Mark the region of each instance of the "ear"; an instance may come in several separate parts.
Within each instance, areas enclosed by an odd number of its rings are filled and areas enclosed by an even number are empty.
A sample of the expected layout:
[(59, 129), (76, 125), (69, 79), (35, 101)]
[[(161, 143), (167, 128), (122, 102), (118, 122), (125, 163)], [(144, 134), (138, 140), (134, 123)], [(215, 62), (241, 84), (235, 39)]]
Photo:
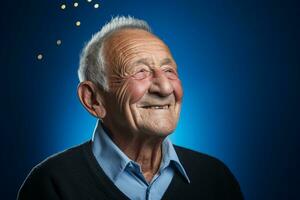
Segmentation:
[(77, 92), (79, 98), (82, 104), (89, 113), (98, 118), (104, 118), (106, 114), (106, 110), (103, 104), (104, 101), (102, 92), (93, 82), (89, 81), (83, 81), (78, 85)]

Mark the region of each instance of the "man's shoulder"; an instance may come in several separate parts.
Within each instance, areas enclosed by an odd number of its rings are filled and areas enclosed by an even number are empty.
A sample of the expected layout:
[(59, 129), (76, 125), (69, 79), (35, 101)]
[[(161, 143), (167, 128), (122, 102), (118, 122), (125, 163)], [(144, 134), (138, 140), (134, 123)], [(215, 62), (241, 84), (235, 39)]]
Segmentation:
[(30, 175), (35, 174), (46, 174), (61, 173), (65, 173), (70, 172), (75, 170), (79, 170), (78, 167), (81, 167), (80, 163), (85, 163), (84, 150), (89, 144), (89, 142), (85, 142), (85, 143), (69, 148), (65, 150), (52, 155), (48, 157), (35, 166), (31, 171)]
[(58, 199), (56, 188), (61, 188), (68, 191), (72, 185), (76, 184), (81, 186), (80, 183), (87, 183), (83, 177), (86, 175), (87, 161), (87, 155), (90, 155), (86, 151), (90, 143), (86, 142), (82, 144), (68, 149), (53, 155), (47, 158), (34, 167), (30, 172), (23, 183), (18, 193), (18, 199), (38, 199)]
[(174, 144), (175, 149), (180, 161), (183, 165), (187, 172), (192, 176), (206, 177), (206, 176), (210, 178), (214, 177), (217, 178), (217, 176), (226, 176), (232, 178), (233, 176), (231, 172), (227, 166), (220, 160), (219, 159), (212, 156), (183, 147), (175, 145)]
[(193, 165), (197, 164), (201, 164), (201, 165), (205, 164), (216, 165), (224, 165), (223, 162), (216, 158), (207, 154), (190, 149), (189, 149), (185, 147), (174, 145), (174, 147), (178, 156), (180, 160), (183, 160), (183, 162), (193, 163)]
[(220, 160), (212, 156), (192, 150), (174, 145), (177, 154), (191, 181), (190, 186), (192, 188), (197, 188), (197, 192), (202, 188), (204, 194), (210, 194), (219, 196), (215, 199), (243, 199), (243, 197), (239, 184), (234, 176), (228, 167)]

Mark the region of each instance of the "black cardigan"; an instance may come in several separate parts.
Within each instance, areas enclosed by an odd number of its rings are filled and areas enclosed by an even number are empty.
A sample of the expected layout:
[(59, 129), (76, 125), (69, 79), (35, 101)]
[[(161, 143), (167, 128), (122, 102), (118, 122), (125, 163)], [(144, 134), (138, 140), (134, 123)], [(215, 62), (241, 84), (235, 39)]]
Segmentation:
[[(18, 194), (18, 200), (83, 200), (100, 200), (105, 199), (109, 200), (128, 199), (113, 183), (105, 174), (97, 162), (93, 155), (91, 147), (91, 142), (89, 141), (48, 158), (40, 164), (33, 168), (21, 187)], [(189, 184), (179, 173), (175, 172), (174, 176), (169, 186), (162, 199), (196, 199), (207, 200), (218, 199), (238, 200), (243, 199), (241, 191), (238, 183), (227, 167), (220, 161), (207, 155), (183, 148), (174, 145), (177, 154), (191, 181)]]

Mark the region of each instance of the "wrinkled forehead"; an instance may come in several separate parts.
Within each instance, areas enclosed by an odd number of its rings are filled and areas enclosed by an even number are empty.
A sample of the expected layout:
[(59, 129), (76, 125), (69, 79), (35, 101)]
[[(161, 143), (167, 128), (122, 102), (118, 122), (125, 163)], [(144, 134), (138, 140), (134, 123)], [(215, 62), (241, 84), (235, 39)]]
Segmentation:
[(108, 37), (104, 44), (104, 53), (106, 61), (112, 64), (122, 64), (119, 62), (128, 62), (133, 61), (140, 58), (144, 56), (149, 57), (155, 59), (161, 59), (168, 58), (173, 59), (170, 50), (164, 42), (154, 35), (144, 30), (138, 29), (123, 29), (113, 33), (113, 34)]

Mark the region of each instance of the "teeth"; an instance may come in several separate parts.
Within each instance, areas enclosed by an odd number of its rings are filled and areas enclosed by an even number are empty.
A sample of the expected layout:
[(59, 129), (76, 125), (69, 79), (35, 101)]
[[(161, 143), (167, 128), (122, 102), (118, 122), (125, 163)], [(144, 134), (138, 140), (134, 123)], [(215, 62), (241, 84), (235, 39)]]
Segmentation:
[(143, 108), (150, 109), (167, 109), (170, 107), (167, 105), (163, 106), (159, 106), (155, 105), (157, 106), (146, 106)]

